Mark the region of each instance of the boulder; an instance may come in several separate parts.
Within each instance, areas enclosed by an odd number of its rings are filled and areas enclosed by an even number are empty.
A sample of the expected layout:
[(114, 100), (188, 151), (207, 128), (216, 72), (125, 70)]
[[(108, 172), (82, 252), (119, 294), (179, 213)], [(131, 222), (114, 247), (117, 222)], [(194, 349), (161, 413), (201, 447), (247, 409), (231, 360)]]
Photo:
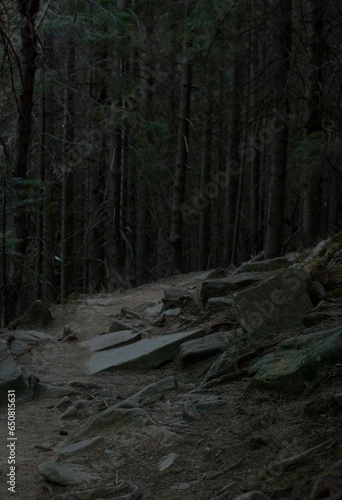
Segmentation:
[(222, 297), (231, 293), (239, 289), (258, 282), (261, 278), (261, 276), (257, 274), (249, 273), (242, 273), (242, 274), (231, 276), (227, 278), (215, 280), (207, 280), (203, 282), (200, 296), (202, 300), (206, 302), (209, 298), (218, 297)]
[(319, 282), (309, 279), (307, 283), (307, 287), (308, 293), (313, 305), (316, 306), (318, 305), (320, 301), (325, 300), (326, 296), (326, 291), (323, 285)]
[(8, 390), (14, 390), (16, 395), (17, 396), (22, 393), (26, 391), (27, 387), (23, 374), (21, 370), (18, 366), (13, 359), (9, 349), (6, 341), (1, 341), (0, 344), (0, 401), (2, 402), (7, 401), (8, 394)]
[(307, 290), (307, 284), (308, 276), (301, 265), (295, 264), (255, 287), (236, 293), (234, 296), (235, 303), (240, 317), (241, 326), (250, 334), (256, 336), (266, 336), (272, 333), (288, 329), (302, 324), (303, 318), (312, 307), (312, 306)]
[(246, 262), (241, 265), (233, 274), (238, 274), (248, 272), (265, 272), (274, 271), (279, 269), (289, 267), (290, 263), (287, 257), (280, 257), (272, 259), (262, 261), (250, 262)]
[(40, 300), (36, 300), (31, 306), (23, 315), (18, 318), (8, 325), (8, 329), (13, 329), (20, 326), (25, 327), (40, 327), (45, 326), (51, 323), (53, 319), (49, 310), (46, 304)]
[(9, 343), (9, 347), (12, 355), (16, 358), (29, 352), (30, 352), (31, 348), (29, 344), (13, 339), (15, 340), (10, 341)]
[(206, 336), (199, 339), (192, 340), (185, 342), (181, 345), (179, 354), (177, 360), (178, 363), (183, 366), (214, 355), (219, 353), (225, 350), (227, 346), (224, 342), (222, 342), (216, 334), (212, 334)]
[(180, 346), (183, 342), (204, 336), (206, 332), (204, 328), (198, 327), (183, 332), (144, 339), (129, 345), (123, 346), (116, 349), (112, 349), (94, 353), (88, 362), (87, 368), (88, 374), (93, 374), (108, 370), (115, 370), (119, 368), (148, 368), (157, 367), (166, 362), (174, 359), (178, 352)]
[(195, 297), (194, 293), (184, 289), (180, 288), (170, 288), (164, 290), (164, 296), (162, 300), (164, 305), (163, 310), (176, 308), (184, 306), (188, 304), (193, 301)]
[(285, 393), (292, 394), (296, 394), (301, 392), (306, 388), (308, 384), (314, 381), (318, 373), (328, 367), (342, 362), (342, 327), (338, 327), (331, 329), (317, 332), (310, 332), (288, 339), (282, 343), (278, 349), (268, 354), (260, 359), (249, 368), (249, 374), (254, 375), (253, 382), (257, 387), (274, 390)]

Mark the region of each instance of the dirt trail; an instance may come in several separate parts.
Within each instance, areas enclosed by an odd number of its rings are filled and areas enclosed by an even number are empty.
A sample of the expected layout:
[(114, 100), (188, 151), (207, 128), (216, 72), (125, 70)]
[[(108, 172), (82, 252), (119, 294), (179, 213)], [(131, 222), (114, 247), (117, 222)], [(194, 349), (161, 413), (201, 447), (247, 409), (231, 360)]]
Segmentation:
[[(111, 295), (77, 298), (67, 304), (52, 309), (54, 323), (43, 331), (54, 337), (56, 342), (43, 344), (19, 359), (26, 375), (33, 373), (45, 384), (69, 384), (74, 381), (92, 383), (92, 387), (81, 388), (73, 386), (75, 393), (70, 395), (70, 399), (84, 398), (89, 404), (81, 408), (77, 418), (61, 419), (62, 410), (53, 406), (62, 399), (36, 395), (31, 402), (17, 406), (17, 484), (15, 496), (7, 492), (6, 477), (8, 469), (5, 446), (2, 447), (0, 470), (0, 499), (17, 498), (21, 500), (52, 499), (73, 489), (47, 483), (37, 471), (37, 466), (55, 457), (55, 447), (63, 441), (67, 432), (69, 436), (92, 415), (132, 395), (149, 384), (169, 375), (175, 375), (179, 386), (159, 401), (144, 408), (155, 422), (138, 433), (125, 430), (107, 435), (103, 441), (88, 453), (74, 457), (71, 461), (83, 465), (94, 474), (102, 478), (100, 484), (111, 485), (129, 479), (139, 486), (145, 500), (186, 500), (232, 499), (243, 491), (260, 489), (273, 498), (280, 499), (310, 498), (314, 477), (342, 454), (341, 442), (321, 450), (305, 463), (285, 473), (271, 474), (266, 471), (269, 464), (286, 457), (294, 456), (319, 443), (328, 435), (341, 435), (341, 421), (327, 412), (307, 417), (304, 410), (311, 401), (314, 405), (337, 391), (335, 387), (319, 388), (318, 393), (298, 398), (292, 398), (253, 389), (248, 377), (208, 390), (191, 393), (204, 370), (212, 363), (213, 359), (190, 366), (185, 370), (180, 370), (169, 364), (155, 370), (141, 371), (118, 371), (90, 376), (85, 373), (85, 364), (90, 355), (75, 342), (58, 342), (65, 325), (69, 325), (81, 342), (107, 331), (112, 320), (124, 307), (137, 312), (144, 317), (144, 309), (162, 298), (164, 289), (170, 286), (197, 288), (202, 284), (195, 273)], [(224, 400), (224, 405), (184, 423), (182, 415), (185, 401), (205, 396), (218, 396)], [(163, 472), (158, 471), (159, 461), (172, 451), (180, 456), (173, 466)], [(6, 415), (1, 413), (1, 442), (6, 443)], [(148, 317), (144, 328), (153, 335), (157, 331), (150, 328)], [(165, 333), (174, 325), (170, 322), (161, 333)]]

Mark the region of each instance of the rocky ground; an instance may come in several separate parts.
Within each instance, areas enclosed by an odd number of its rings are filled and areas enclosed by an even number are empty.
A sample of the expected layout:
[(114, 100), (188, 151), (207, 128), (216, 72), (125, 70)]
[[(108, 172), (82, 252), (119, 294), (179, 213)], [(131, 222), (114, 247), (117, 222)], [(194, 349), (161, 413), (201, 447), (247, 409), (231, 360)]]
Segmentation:
[[(307, 256), (284, 258), (266, 262), (247, 263), (237, 270), (217, 270), (171, 278), (116, 294), (77, 298), (51, 309), (52, 319), (47, 326), (27, 326), (32, 319), (25, 318), (1, 333), (0, 352), (1, 439), (0, 498), (39, 499), (143, 499), (152, 500), (191, 499), (196, 500), (241, 499), (342, 499), (342, 342), (341, 251), (331, 251), (332, 245), (322, 243)], [(15, 495), (9, 491), (7, 390), (16, 389)]]

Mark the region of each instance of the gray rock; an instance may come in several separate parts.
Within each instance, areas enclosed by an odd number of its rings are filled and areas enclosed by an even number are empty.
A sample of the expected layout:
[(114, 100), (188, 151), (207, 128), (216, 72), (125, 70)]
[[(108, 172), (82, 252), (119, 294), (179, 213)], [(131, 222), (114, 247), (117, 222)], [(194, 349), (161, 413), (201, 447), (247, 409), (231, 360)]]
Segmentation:
[(191, 485), (188, 483), (176, 483), (170, 488), (173, 490), (185, 490), (191, 488)]
[(7, 402), (8, 390), (14, 390), (17, 396), (22, 393), (26, 391), (27, 387), (23, 374), (21, 370), (18, 366), (13, 359), (9, 349), (6, 341), (1, 341), (0, 344), (0, 400)]
[(45, 303), (40, 300), (36, 300), (31, 306), (23, 315), (18, 318), (8, 325), (9, 329), (17, 328), (18, 326), (29, 327), (42, 326), (46, 326), (52, 322), (52, 317), (48, 307)]
[(151, 404), (161, 399), (166, 391), (172, 390), (176, 388), (177, 386), (175, 378), (173, 376), (169, 376), (149, 385), (140, 391), (136, 393), (132, 396), (121, 402), (117, 404), (117, 407), (123, 407), (128, 403), (134, 406), (140, 405), (142, 406)]
[(55, 406), (56, 409), (65, 409), (69, 407), (72, 403), (71, 399), (67, 396), (64, 396)]
[(327, 331), (309, 333), (288, 339), (282, 343), (276, 351), (268, 354), (260, 359), (249, 368), (250, 374), (254, 375), (253, 384), (259, 387), (290, 394), (296, 394), (301, 392), (306, 388), (308, 384), (313, 382), (318, 373), (324, 368), (332, 366), (342, 361), (342, 327), (326, 330)]
[(63, 486), (67, 486), (86, 483), (97, 479), (96, 476), (85, 471), (83, 466), (76, 464), (68, 463), (64, 463), (44, 462), (38, 466), (38, 472), (46, 479), (50, 482), (56, 484)]
[(208, 280), (203, 282), (200, 296), (203, 301), (208, 301), (209, 298), (221, 297), (229, 294), (239, 289), (255, 283), (261, 280), (261, 275), (257, 274), (249, 273), (241, 273), (241, 274), (229, 277), (224, 279), (214, 280)]
[(56, 449), (58, 456), (65, 456), (65, 457), (77, 454), (93, 448), (104, 441), (104, 438), (101, 436), (96, 436), (89, 439), (83, 440), (64, 447), (59, 446)]
[(283, 268), (288, 267), (290, 263), (287, 257), (280, 257), (272, 259), (263, 261), (250, 262), (246, 262), (241, 265), (233, 274), (239, 274), (245, 272), (268, 272), (277, 270)]
[(162, 300), (164, 305), (163, 309), (170, 309), (174, 308), (181, 307), (181, 308), (186, 305), (193, 301), (195, 296), (194, 293), (184, 289), (178, 288), (170, 288), (164, 290), (164, 296)]
[(118, 368), (147, 368), (156, 367), (167, 361), (171, 361), (177, 355), (180, 344), (186, 341), (203, 336), (205, 333), (205, 328), (195, 328), (183, 332), (151, 338), (141, 340), (133, 344), (117, 348), (96, 353), (90, 359), (87, 366), (88, 373), (93, 374), (108, 370), (114, 370)]
[(192, 340), (185, 342), (181, 345), (179, 354), (177, 360), (178, 363), (184, 366), (185, 365), (202, 359), (207, 358), (220, 352), (226, 349), (226, 344), (220, 340), (216, 334), (212, 334), (206, 336), (199, 339)]
[(161, 472), (165, 471), (167, 469), (173, 465), (180, 457), (180, 455), (172, 452), (162, 458), (159, 463), (158, 470)]
[(147, 412), (140, 408), (119, 408), (116, 404), (93, 416), (84, 424), (80, 426), (74, 433), (70, 434), (62, 444), (63, 447), (72, 443), (80, 441), (98, 434), (102, 435), (106, 433), (112, 434), (123, 429), (141, 429), (145, 427), (154, 425), (155, 423)]
[(162, 310), (163, 309), (163, 305), (164, 304), (160, 303), (150, 307), (146, 309), (145, 308), (145, 313), (146, 313), (152, 316), (158, 315)]
[(227, 404), (228, 403), (219, 396), (213, 395), (204, 395), (195, 405), (195, 407), (198, 411), (201, 414), (209, 412), (214, 411), (218, 408), (223, 406)]
[(113, 320), (109, 328), (109, 332), (108, 333), (116, 332), (120, 332), (129, 330), (133, 330), (136, 332), (142, 333), (141, 331), (136, 328), (130, 325), (128, 325), (123, 322), (119, 320), (115, 319), (116, 320)]
[(302, 266), (295, 264), (282, 272), (253, 288), (236, 293), (234, 297), (237, 309), (240, 316), (241, 324), (249, 334), (257, 336), (263, 336), (303, 324), (302, 321), (308, 310), (312, 307), (307, 291), (307, 275)]
[(163, 313), (151, 323), (151, 326), (156, 327), (162, 327), (164, 326), (166, 322), (166, 318), (165, 313)]
[(17, 331), (13, 332), (14, 339), (23, 342), (30, 344), (39, 344), (46, 341), (55, 341), (55, 339), (51, 336), (43, 332), (38, 331), (34, 330), (15, 330)]
[(218, 374), (220, 371), (226, 359), (229, 357), (228, 352), (225, 352), (219, 356), (218, 357), (210, 367), (204, 378), (203, 383), (207, 382), (210, 378)]
[(318, 305), (320, 301), (324, 300), (326, 297), (326, 291), (323, 285), (316, 281), (312, 281), (310, 278), (307, 283), (307, 288), (308, 294), (314, 306)]
[(164, 313), (166, 317), (175, 317), (179, 316), (181, 312), (181, 308), (175, 308), (166, 310), (165, 311)]
[(199, 281), (203, 281), (211, 279), (219, 279), (226, 278), (227, 276), (227, 271), (223, 268), (218, 268), (216, 269), (207, 271), (207, 272), (196, 276), (195, 279)]
[(80, 416), (79, 412), (75, 406), (71, 405), (65, 411), (60, 417), (62, 419), (74, 419), (79, 417)]
[(57, 385), (53, 384), (48, 384), (38, 383), (37, 386), (36, 391), (37, 395), (41, 395), (50, 398), (54, 398), (66, 396), (74, 394), (78, 394), (78, 391), (66, 385), (62, 386)]
[(333, 268), (336, 266), (342, 266), (342, 250), (338, 250), (332, 257), (328, 264), (327, 268)]
[(234, 308), (235, 306), (235, 302), (233, 298), (219, 297), (212, 297), (208, 299), (207, 306), (207, 310), (210, 312), (214, 312), (226, 310), (228, 308)]
[(11, 352), (11, 353), (15, 358), (20, 356), (26, 354), (31, 351), (31, 347), (28, 343), (22, 342), (18, 340), (13, 340), (9, 342), (9, 348)]
[(78, 409), (83, 409), (85, 408), (89, 405), (89, 401), (84, 399), (77, 399), (73, 402), (73, 406)]
[(199, 420), (201, 419), (201, 415), (197, 408), (195, 407), (191, 401), (186, 401), (184, 404), (182, 415), (184, 420), (187, 421), (192, 421)]
[(98, 336), (88, 340), (81, 342), (79, 345), (88, 349), (93, 352), (107, 350), (105, 349), (117, 348), (124, 345), (128, 345), (141, 340), (141, 333), (135, 332), (131, 330), (126, 330), (124, 331), (114, 332), (103, 335)]

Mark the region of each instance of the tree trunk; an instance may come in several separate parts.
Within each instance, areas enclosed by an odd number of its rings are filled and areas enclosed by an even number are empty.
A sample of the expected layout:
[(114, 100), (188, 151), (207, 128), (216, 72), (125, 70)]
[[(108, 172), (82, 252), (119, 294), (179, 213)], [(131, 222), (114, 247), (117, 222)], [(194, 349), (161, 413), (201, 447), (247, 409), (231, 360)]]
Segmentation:
[(211, 169), (211, 163), (212, 131), (212, 107), (210, 101), (207, 104), (204, 122), (204, 141), (203, 156), (201, 170), (201, 194), (208, 199), (208, 204), (200, 210), (199, 231), (199, 263), (198, 270), (207, 269), (208, 264), (210, 244), (210, 197), (206, 196), (209, 188)]
[[(270, 178), (267, 220), (265, 243), (265, 258), (272, 258), (281, 255), (283, 247), (283, 239), (287, 162), (288, 136), (288, 125), (283, 123), (274, 134), (273, 155)], [(290, 65), (291, 39), (292, 0), (278, 0), (274, 7), (274, 35), (273, 39), (274, 47), (274, 57), (273, 61), (274, 69), (274, 77), (273, 81), (274, 89), (273, 100), (274, 108), (283, 115), (287, 116), (289, 111), (288, 92), (288, 81)]]
[(241, 125), (241, 99), (242, 71), (242, 56), (236, 55), (234, 60), (231, 97), (232, 117), (230, 132), (229, 150), (227, 156), (228, 170), (233, 165), (232, 174), (227, 189), (226, 195), (225, 214), (224, 242), (225, 254), (225, 266), (231, 263), (235, 250), (233, 252), (234, 236), (234, 230), (236, 219), (237, 202), (239, 189), (239, 179), (238, 170), (235, 166), (240, 166), (240, 161)]
[(180, 274), (183, 270), (183, 216), (181, 210), (181, 206), (184, 202), (185, 198), (186, 174), (188, 149), (190, 113), (191, 101), (191, 91), (192, 69), (189, 59), (188, 51), (189, 47), (186, 34), (185, 33), (183, 44), (182, 63), (183, 65), (181, 79), (181, 88), (179, 112), (179, 119), (177, 139), (177, 150), (176, 154), (171, 211), (171, 225), (169, 241), (171, 248), (168, 274)]
[[(42, 157), (41, 161), (42, 177), (44, 184), (44, 195), (42, 220), (43, 230), (42, 238), (43, 242), (43, 260), (42, 264), (43, 272), (43, 299), (49, 303), (55, 303), (57, 299), (57, 288), (55, 266), (56, 242), (55, 244), (56, 224), (54, 205), (56, 199), (55, 194), (56, 182), (54, 181), (52, 160), (51, 160), (54, 143), (55, 128), (54, 124), (55, 116), (55, 101), (56, 97), (51, 86), (48, 82), (46, 77), (44, 80), (46, 87), (43, 93), (42, 100)], [(53, 44), (53, 37), (47, 34), (44, 39), (44, 45), (45, 53), (48, 59), (48, 68), (52, 63), (54, 55)]]
[(66, 72), (66, 77), (68, 85), (65, 91), (64, 118), (63, 157), (62, 190), (62, 222), (61, 235), (61, 300), (63, 301), (71, 291), (73, 283), (74, 257), (73, 253), (74, 249), (74, 215), (73, 211), (74, 191), (73, 167), (72, 166), (74, 138), (75, 133), (74, 129), (75, 125), (74, 121), (75, 115), (75, 98), (73, 84), (73, 79), (75, 71), (75, 62), (76, 50), (74, 41), (70, 40), (67, 51)]
[(25, 204), (27, 200), (26, 188), (24, 184), (27, 174), (28, 151), (31, 131), (31, 117), (33, 102), (34, 85), (36, 68), (35, 63), (37, 52), (37, 35), (35, 29), (34, 21), (40, 7), (40, 0), (34, 0), (30, 2), (19, 0), (17, 3), (21, 19), (21, 94), (18, 101), (18, 115), (15, 144), (12, 165), (12, 171), (14, 183), (14, 197), (16, 205), (13, 209), (13, 235), (15, 239), (13, 251), (14, 257), (10, 264), (6, 310), (6, 324), (15, 318), (21, 288), (27, 242), (27, 216)]

